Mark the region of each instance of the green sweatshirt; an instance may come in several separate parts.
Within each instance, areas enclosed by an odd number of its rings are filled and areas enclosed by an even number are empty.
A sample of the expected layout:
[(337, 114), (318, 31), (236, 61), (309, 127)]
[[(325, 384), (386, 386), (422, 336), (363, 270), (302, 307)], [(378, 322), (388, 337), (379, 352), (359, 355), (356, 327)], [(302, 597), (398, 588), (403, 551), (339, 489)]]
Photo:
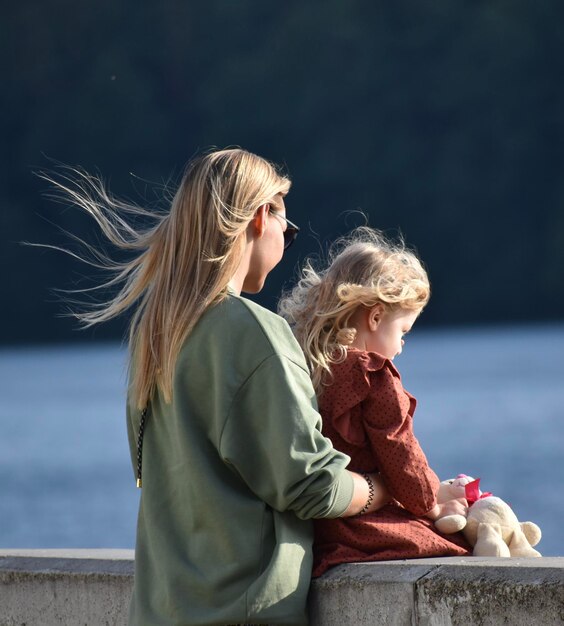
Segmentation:
[[(334, 450), (320, 432), (321, 420), (303, 354), (284, 319), (249, 301), (229, 293), (226, 299), (206, 312), (187, 339), (179, 355), (174, 376), (172, 403), (166, 404), (158, 393), (151, 403), (145, 430), (143, 452), (143, 482), (137, 530), (134, 589), (129, 623), (136, 626), (231, 624), (238, 623), (307, 624), (306, 602), (311, 570), (312, 517), (339, 517), (351, 502), (353, 486), (351, 475), (344, 470), (350, 458)], [(128, 430), (133, 465), (136, 469), (136, 442), (141, 414), (128, 402)]]

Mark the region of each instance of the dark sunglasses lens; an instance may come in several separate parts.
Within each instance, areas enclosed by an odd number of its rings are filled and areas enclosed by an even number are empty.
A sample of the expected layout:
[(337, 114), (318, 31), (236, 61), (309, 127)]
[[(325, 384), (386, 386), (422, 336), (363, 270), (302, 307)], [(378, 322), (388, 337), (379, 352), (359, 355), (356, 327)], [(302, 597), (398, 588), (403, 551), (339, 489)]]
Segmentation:
[(284, 249), (286, 249), (290, 247), (290, 246), (295, 240), (297, 236), (298, 231), (295, 227), (288, 226), (286, 230), (284, 232)]

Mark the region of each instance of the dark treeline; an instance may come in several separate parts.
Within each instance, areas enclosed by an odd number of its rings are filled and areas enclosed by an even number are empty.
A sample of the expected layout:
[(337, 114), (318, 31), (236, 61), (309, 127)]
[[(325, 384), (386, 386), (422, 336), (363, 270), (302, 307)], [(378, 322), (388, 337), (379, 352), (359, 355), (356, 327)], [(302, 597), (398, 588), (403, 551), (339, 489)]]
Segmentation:
[(187, 160), (197, 151), (213, 146), (239, 145), (285, 164), (295, 183), (287, 204), (289, 217), (304, 229), (297, 243), (274, 273), (259, 301), (272, 308), (283, 285), (292, 279), (296, 263), (363, 220), (351, 211), (364, 210), (372, 226), (400, 231), (416, 247), (429, 268), (435, 294), (423, 318), (424, 323), (453, 324), (564, 319), (564, 3), (553, 0), (386, 2), (326, 0), (322, 2), (226, 0), (147, 2), (28, 1), (10, 5), (0, 22), (2, 168), (0, 172), (2, 299), (1, 343), (120, 336), (123, 322), (80, 335), (73, 321), (57, 317), (65, 309), (49, 289), (92, 285), (92, 272), (56, 252), (20, 246), (22, 240), (58, 245), (69, 243), (57, 226), (96, 242), (99, 237), (91, 223), (76, 210), (53, 203), (43, 196), (47, 186), (31, 172), (55, 167), (51, 159), (100, 173), (115, 193), (141, 203), (158, 204), (159, 188), (178, 179)]

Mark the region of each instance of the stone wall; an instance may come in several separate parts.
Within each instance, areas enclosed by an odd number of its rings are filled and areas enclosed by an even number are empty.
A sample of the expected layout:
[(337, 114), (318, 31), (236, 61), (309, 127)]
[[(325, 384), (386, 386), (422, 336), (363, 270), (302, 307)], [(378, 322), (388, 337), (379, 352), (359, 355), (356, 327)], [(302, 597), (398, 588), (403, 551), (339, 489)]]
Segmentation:
[[(495, 626), (506, 624), (513, 626), (548, 626), (564, 624), (564, 556), (535, 559), (486, 559), (473, 557), (411, 560), (348, 565), (335, 568), (313, 583), (310, 599), (311, 626), (363, 626), (367, 625), (404, 626)], [(0, 626), (121, 626), (126, 624), (133, 577), (133, 550), (2, 550), (0, 554)]]
[(121, 626), (126, 624), (133, 579), (133, 550), (5, 550), (0, 552), (0, 626)]
[(360, 626), (376, 625), (397, 626), (533, 626), (564, 625), (564, 558), (506, 559), (469, 557), (461, 558), (446, 558), (408, 560), (338, 566), (313, 583), (310, 601), (312, 624), (324, 626), (342, 624)]

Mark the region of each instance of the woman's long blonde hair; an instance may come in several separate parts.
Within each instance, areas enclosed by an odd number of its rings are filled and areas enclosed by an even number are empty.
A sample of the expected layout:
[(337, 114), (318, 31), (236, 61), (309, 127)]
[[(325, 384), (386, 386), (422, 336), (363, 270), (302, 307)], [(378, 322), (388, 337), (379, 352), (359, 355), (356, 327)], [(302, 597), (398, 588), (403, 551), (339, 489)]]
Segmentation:
[(327, 377), (331, 372), (331, 364), (344, 360), (349, 345), (354, 341), (357, 330), (350, 325), (351, 316), (361, 307), (372, 307), (379, 303), (387, 310), (400, 308), (408, 310), (421, 310), (430, 298), (430, 286), (426, 271), (415, 254), (406, 248), (403, 240), (394, 242), (386, 238), (383, 233), (365, 226), (355, 229), (350, 235), (339, 240), (330, 248), (327, 268), (318, 271), (311, 260), (306, 261), (296, 285), (292, 290), (284, 294), (279, 302), (278, 311), (289, 323), (306, 356), (316, 392), (321, 395)]
[[(275, 195), (288, 193), (291, 183), (274, 165), (260, 157), (241, 149), (228, 149), (207, 153), (190, 161), (169, 210), (160, 213), (122, 202), (109, 194), (99, 179), (79, 170), (72, 170), (70, 175), (58, 180), (48, 175), (43, 177), (55, 185), (60, 195), (92, 216), (109, 242), (117, 249), (134, 255), (128, 261), (118, 262), (100, 249), (86, 244), (91, 258), (79, 257), (92, 265), (111, 272), (111, 278), (96, 288), (117, 288), (117, 293), (109, 299), (74, 314), (85, 328), (109, 320), (132, 308), (134, 312), (130, 324), (130, 364), (133, 360), (131, 394), (137, 407), (144, 408), (158, 386), (167, 402), (171, 402), (173, 374), (177, 357), (183, 342), (206, 309), (225, 298), (228, 283), (239, 265), (245, 246), (247, 226), (260, 206), (271, 201)], [(144, 229), (136, 228), (127, 215), (150, 222)]]

